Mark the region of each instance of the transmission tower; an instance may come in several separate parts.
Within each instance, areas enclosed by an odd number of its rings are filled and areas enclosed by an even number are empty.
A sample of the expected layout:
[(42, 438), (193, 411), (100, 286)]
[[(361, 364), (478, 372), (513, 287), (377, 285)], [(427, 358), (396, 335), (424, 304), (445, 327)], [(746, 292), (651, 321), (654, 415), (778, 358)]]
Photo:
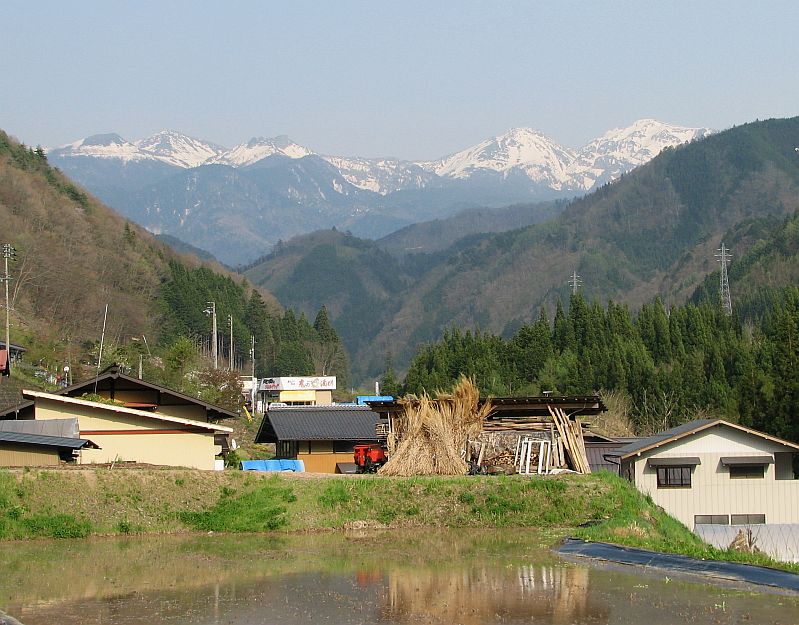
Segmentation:
[(567, 282), (572, 288), (572, 293), (575, 294), (577, 293), (579, 287), (582, 286), (582, 281), (579, 275), (574, 270), (572, 275)]
[(727, 315), (732, 315), (732, 307), (730, 289), (727, 269), (727, 265), (731, 258), (730, 250), (722, 243), (715, 256), (721, 265), (720, 284), (720, 294), (722, 305)]

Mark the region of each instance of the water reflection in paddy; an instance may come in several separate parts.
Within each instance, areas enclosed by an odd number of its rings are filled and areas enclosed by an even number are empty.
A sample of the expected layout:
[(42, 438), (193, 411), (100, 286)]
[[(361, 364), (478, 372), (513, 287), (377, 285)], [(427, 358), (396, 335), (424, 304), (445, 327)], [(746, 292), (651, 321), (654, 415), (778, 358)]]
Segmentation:
[(115, 624), (260, 624), (439, 623), (471, 625), (498, 623), (609, 624), (746, 623), (795, 625), (799, 620), (799, 598), (724, 588), (637, 571), (592, 568), (559, 560), (547, 548), (548, 539), (527, 531), (475, 532), (421, 530), (415, 533), (294, 536), (222, 536), (168, 537), (0, 545), (0, 607), (26, 625)]

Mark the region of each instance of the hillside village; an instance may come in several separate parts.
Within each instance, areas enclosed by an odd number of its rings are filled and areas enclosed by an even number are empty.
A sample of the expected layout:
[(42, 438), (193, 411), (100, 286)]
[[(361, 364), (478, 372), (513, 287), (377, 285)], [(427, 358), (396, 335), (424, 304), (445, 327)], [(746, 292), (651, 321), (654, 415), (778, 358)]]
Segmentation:
[(795, 76), (797, 3), (484, 2), (275, 2), (229, 3), (4, 3), (0, 154), (0, 625), (415, 625), (788, 625), (799, 616), (799, 122)]
[[(750, 217), (739, 201), (719, 213), (711, 228), (708, 214), (670, 224), (678, 242), (699, 245), (675, 261), (674, 251), (636, 260), (629, 244), (597, 231), (592, 259), (600, 252), (628, 262), (626, 276), (613, 278), (639, 297), (676, 267), (698, 267), (696, 256), (722, 236), (747, 250), (732, 269), (723, 256), (721, 275), (705, 263), (706, 277), (660, 291), (672, 298), (692, 292), (688, 301), (667, 307), (659, 297), (632, 313), (628, 304), (587, 300), (604, 282), (584, 264), (550, 314), (545, 296), (536, 315), (507, 321), (507, 306), (481, 317), (476, 301), (467, 308), (487, 326), (474, 328), (439, 294), (444, 307), (434, 314), (468, 329), (443, 329), (439, 339), (394, 349), (356, 319), (368, 310), (384, 323), (411, 303), (409, 264), (347, 234), (321, 233), (308, 245), (286, 244), (299, 258), (279, 266), (287, 251), (279, 249), (243, 277), (217, 265), (173, 252), (131, 223), (121, 219), (51, 169), (44, 154), (4, 138), (5, 175), (25, 178), (29, 188), (6, 197), (5, 208), (45, 193), (83, 218), (111, 224), (125, 257), (96, 250), (98, 272), (127, 275), (114, 283), (113, 322), (104, 315), (100, 340), (90, 338), (97, 330), (63, 310), (65, 300), (80, 311), (91, 301), (76, 288), (65, 292), (58, 275), (48, 282), (44, 246), (33, 236), (31, 212), (7, 212), (27, 237), (5, 247), (7, 285), (16, 277), (9, 349), (0, 349), (0, 465), (28, 469), (143, 472), (157, 468), (260, 475), (307, 475), (384, 480), (425, 476), (519, 476), (523, 479), (553, 479), (569, 475), (611, 474), (623, 479), (717, 549), (753, 549), (742, 536), (758, 527), (757, 551), (786, 562), (793, 559), (799, 515), (795, 494), (799, 433), (792, 396), (799, 299), (792, 281), (796, 266), (795, 200), (780, 188), (799, 176), (797, 167), (766, 179), (750, 173), (750, 185), (763, 185), (777, 195), (760, 218)], [(664, 154), (637, 172), (574, 203), (547, 224), (483, 236), (415, 266), (421, 279), (451, 289), (460, 279), (452, 270), (471, 271), (524, 239), (554, 250), (553, 236), (573, 237), (574, 219), (591, 229), (587, 216), (647, 187), (657, 198), (651, 178), (678, 169), (714, 143), (745, 145), (751, 136), (774, 137), (780, 122), (764, 122), (729, 137), (724, 133)], [(298, 272), (317, 250), (316, 240), (327, 246), (315, 265), (339, 276), (335, 291)], [(366, 279), (356, 262), (339, 260), (341, 242), (366, 255), (369, 271), (394, 273), (392, 278)], [(779, 266), (780, 282), (754, 289), (749, 278)], [(369, 371), (382, 371), (375, 383), (362, 377)], [(137, 302), (120, 317), (120, 302)], [(69, 333), (84, 342), (58, 340)], [(383, 279), (382, 294), (370, 290)]]

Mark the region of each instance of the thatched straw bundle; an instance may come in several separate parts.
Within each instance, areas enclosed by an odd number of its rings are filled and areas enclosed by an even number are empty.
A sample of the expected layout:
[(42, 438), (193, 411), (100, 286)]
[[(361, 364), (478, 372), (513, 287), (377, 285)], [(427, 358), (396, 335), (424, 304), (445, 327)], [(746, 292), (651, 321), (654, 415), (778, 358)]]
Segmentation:
[(393, 433), (388, 442), (390, 460), (379, 470), (381, 474), (399, 476), (430, 475), (465, 475), (469, 468), (463, 457), (467, 440), (481, 433), (483, 421), (492, 408), (488, 401), (479, 407), (479, 391), (473, 380), (462, 377), (452, 393), (438, 393), (435, 401), (425, 394), (420, 398), (405, 398), (403, 416), (395, 419)]

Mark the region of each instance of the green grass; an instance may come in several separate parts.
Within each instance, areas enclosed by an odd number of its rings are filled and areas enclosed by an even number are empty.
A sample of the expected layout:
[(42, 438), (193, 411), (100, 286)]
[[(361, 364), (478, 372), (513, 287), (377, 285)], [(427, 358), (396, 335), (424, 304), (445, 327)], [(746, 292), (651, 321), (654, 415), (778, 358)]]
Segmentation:
[(539, 477), (499, 476), (387, 478), (380, 476), (297, 478), (237, 471), (209, 472), (182, 470), (111, 470), (59, 471), (34, 469), (27, 471), (0, 470), (0, 539), (192, 532), (309, 532), (355, 528), (413, 529), (424, 528), (531, 528), (545, 532), (553, 545), (566, 536), (699, 557), (773, 566), (799, 573), (799, 565), (777, 564), (764, 556), (713, 549), (622, 479), (609, 474), (546, 476)]
[(283, 485), (278, 476), (263, 481), (256, 489), (234, 498), (235, 490), (223, 486), (219, 501), (211, 508), (200, 511), (186, 511), (179, 514), (180, 520), (193, 529), (201, 531), (232, 532), (256, 532), (273, 531), (283, 528), (288, 524), (286, 505), (296, 500), (290, 488)]

